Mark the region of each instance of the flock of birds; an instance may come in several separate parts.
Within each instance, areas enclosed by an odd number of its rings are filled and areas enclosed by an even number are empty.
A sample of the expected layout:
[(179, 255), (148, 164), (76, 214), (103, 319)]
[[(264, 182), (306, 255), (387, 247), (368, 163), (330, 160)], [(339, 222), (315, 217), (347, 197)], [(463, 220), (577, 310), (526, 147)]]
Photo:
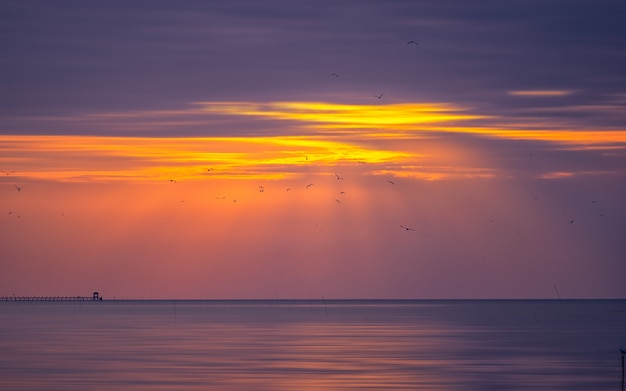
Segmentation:
[[(333, 72), (328, 74), (328, 77), (331, 78), (339, 79), (340, 75), (337, 73)], [(385, 94), (384, 92), (377, 94), (372, 94), (372, 97), (381, 100)], [(414, 40), (410, 40), (405, 44), (408, 46), (412, 45), (419, 46), (418, 42)], [(404, 225), (400, 225), (400, 228), (407, 231), (416, 231), (414, 228), (408, 227)], [(345, 179), (337, 173), (333, 173), (338, 181), (342, 181)], [(265, 186), (258, 186), (258, 192), (263, 193), (265, 192)], [(315, 183), (310, 183), (306, 185), (306, 189), (310, 189)], [(178, 181), (175, 179), (168, 179), (168, 181), (175, 184)], [(341, 200), (335, 197), (334, 201), (339, 204), (341, 204)], [(395, 182), (391, 180), (387, 180), (388, 184), (395, 185)], [(345, 191), (340, 191), (339, 194), (341, 195), (345, 195)], [(215, 169), (209, 168), (205, 171), (210, 172)], [(216, 199), (223, 199), (227, 198), (222, 196), (220, 197), (216, 197)], [(286, 189), (287, 192), (291, 191), (291, 187)], [(237, 202), (237, 200), (233, 198), (232, 202)], [(364, 162), (359, 161), (360, 164)], [(308, 160), (308, 157), (305, 159)]]
[[(337, 173), (333, 173), (337, 181), (344, 181), (344, 177)], [(408, 227), (404, 225), (399, 225), (403, 230), (410, 231), (416, 231), (414, 228)], [(264, 193), (266, 189), (263, 185), (258, 185), (258, 193)], [(311, 189), (316, 183), (309, 183), (304, 187), (307, 189)], [(168, 179), (167, 181), (174, 184), (178, 183), (176, 179)], [(341, 197), (347, 193), (342, 190), (338, 192)], [(219, 196), (215, 199), (222, 200), (226, 199), (225, 196)], [(339, 198), (335, 198), (334, 201), (339, 204), (341, 204), (341, 200)], [(391, 180), (387, 180), (388, 183), (395, 186), (395, 182)], [(289, 187), (285, 189), (286, 192), (290, 192), (293, 189)], [(205, 171), (210, 172), (214, 170), (210, 168)], [(232, 199), (232, 202), (236, 203), (238, 199)]]

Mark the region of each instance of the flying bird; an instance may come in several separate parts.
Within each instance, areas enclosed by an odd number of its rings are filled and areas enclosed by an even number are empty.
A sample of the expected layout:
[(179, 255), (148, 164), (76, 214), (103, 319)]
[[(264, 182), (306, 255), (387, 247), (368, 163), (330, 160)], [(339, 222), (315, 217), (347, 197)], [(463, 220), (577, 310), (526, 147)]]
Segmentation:
[(264, 187), (263, 186), (259, 186), (259, 192), (264, 192)]
[(389, 180), (386, 181), (388, 182), (392, 185), (396, 185), (395, 184), (393, 181)]
[(170, 181), (172, 183), (177, 183), (177, 181), (173, 179), (169, 179), (168, 181)]
[(576, 221), (573, 219), (568, 222), (571, 224), (572, 224)]
[(371, 95), (374, 97), (380, 100), (384, 95), (385, 94), (384, 92), (378, 95)]
[(344, 178), (335, 173), (335, 175), (338, 181), (339, 180), (344, 180)]
[(22, 186), (14, 185), (17, 190), (17, 191), (21, 191), (25, 186)]
[(413, 40), (409, 40), (411, 41), (408, 41), (406, 45), (407, 45), (407, 46), (412, 44), (420, 46), (419, 45), (419, 43)]
[(306, 186), (307, 189), (314, 185), (315, 184), (311, 183), (307, 185)]
[(335, 73), (331, 73), (327, 76), (330, 77), (340, 78), (339, 77), (339, 75)]
[(400, 227), (407, 231), (415, 231), (415, 229), (409, 227), (403, 226), (405, 225), (400, 225)]
[(338, 199), (336, 199), (334, 200), (338, 203), (340, 203), (342, 202)]
[(13, 174), (14, 173), (16, 172), (14, 171), (8, 171), (0, 170), (0, 172), (1, 172), (8, 176), (9, 175)]

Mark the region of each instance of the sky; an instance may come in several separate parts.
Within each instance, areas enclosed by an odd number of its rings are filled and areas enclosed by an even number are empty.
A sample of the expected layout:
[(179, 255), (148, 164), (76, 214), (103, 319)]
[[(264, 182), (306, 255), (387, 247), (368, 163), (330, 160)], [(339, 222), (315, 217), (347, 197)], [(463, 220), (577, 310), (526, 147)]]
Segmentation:
[(217, 1), (71, 1), (0, 0), (0, 295), (89, 295), (96, 290), (105, 298), (226, 299), (511, 299), (626, 298), (626, 24), (626, 4), (620, 0), (479, 0), (470, 2), (453, 0)]

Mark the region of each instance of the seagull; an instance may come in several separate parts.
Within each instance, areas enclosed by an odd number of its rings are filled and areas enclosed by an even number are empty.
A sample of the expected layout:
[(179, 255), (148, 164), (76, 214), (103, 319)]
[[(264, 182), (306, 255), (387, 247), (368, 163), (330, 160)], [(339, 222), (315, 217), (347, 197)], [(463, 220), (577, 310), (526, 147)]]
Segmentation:
[(576, 221), (573, 219), (568, 222), (571, 224), (572, 224)]
[(340, 203), (342, 202), (338, 199), (336, 199), (334, 200), (338, 203)]
[(344, 178), (339, 176), (339, 175), (335, 173), (335, 175), (338, 181), (339, 180), (344, 180)]
[(408, 41), (406, 45), (414, 44), (419, 46), (419, 43), (413, 40), (409, 40), (411, 41)]
[(388, 182), (392, 185), (396, 185), (395, 184), (393, 181), (389, 180), (386, 181)]
[(330, 77), (340, 78), (339, 77), (339, 75), (335, 73), (331, 73), (327, 76)]
[(311, 183), (307, 185), (306, 186), (307, 189), (314, 185), (315, 184)]
[(25, 186), (22, 186), (14, 185), (17, 190), (17, 191), (21, 191), (24, 187)]
[(371, 95), (374, 97), (380, 100), (383, 96), (385, 94), (384, 92), (378, 95)]
[(415, 231), (415, 229), (409, 227), (403, 226), (405, 225), (401, 225), (399, 226), (407, 231)]

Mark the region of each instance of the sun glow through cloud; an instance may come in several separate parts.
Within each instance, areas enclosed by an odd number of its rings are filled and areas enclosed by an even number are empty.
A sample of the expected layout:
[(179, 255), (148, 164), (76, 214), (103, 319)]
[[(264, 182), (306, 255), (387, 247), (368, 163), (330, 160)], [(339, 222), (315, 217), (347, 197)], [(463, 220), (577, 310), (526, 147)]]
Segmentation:
[(364, 104), (359, 105), (338, 104), (323, 102), (273, 102), (264, 104), (247, 102), (198, 102), (207, 112), (222, 114), (264, 117), (315, 124), (329, 128), (374, 128), (389, 127), (395, 130), (410, 129), (417, 125), (435, 124), (465, 120), (489, 118), (483, 115), (471, 114), (464, 113), (467, 109), (448, 104), (438, 103), (405, 103), (378, 105)]
[[(490, 122), (504, 123), (503, 118), (472, 113), (471, 109), (450, 104), (432, 103), (367, 104), (353, 105), (318, 102), (280, 102), (262, 103), (240, 102), (204, 102), (195, 104), (201, 109), (150, 111), (86, 115), (75, 119), (104, 121), (130, 118), (142, 127), (160, 118), (182, 123), (191, 116), (197, 122), (207, 121), (207, 126), (221, 116), (230, 118), (253, 117), (286, 122), (271, 133), (250, 137), (235, 135), (164, 137), (149, 136), (141, 137), (45, 135), (35, 136), (0, 136), (0, 149), (4, 150), (0, 162), (5, 167), (10, 167), (31, 178), (59, 180), (138, 180), (201, 179), (207, 176), (239, 178), (281, 178), (312, 170), (330, 170), (334, 167), (367, 164), (363, 171), (375, 175), (437, 179), (458, 175), (472, 177), (497, 175), (498, 169), (486, 160), (476, 167), (478, 155), (463, 147), (452, 147), (446, 135), (462, 134), (480, 138), (545, 142), (555, 149), (586, 150), (592, 149), (623, 150), (626, 146), (626, 130), (525, 128), (519, 123), (510, 127), (496, 125)], [(440, 140), (434, 144), (426, 140)]]

